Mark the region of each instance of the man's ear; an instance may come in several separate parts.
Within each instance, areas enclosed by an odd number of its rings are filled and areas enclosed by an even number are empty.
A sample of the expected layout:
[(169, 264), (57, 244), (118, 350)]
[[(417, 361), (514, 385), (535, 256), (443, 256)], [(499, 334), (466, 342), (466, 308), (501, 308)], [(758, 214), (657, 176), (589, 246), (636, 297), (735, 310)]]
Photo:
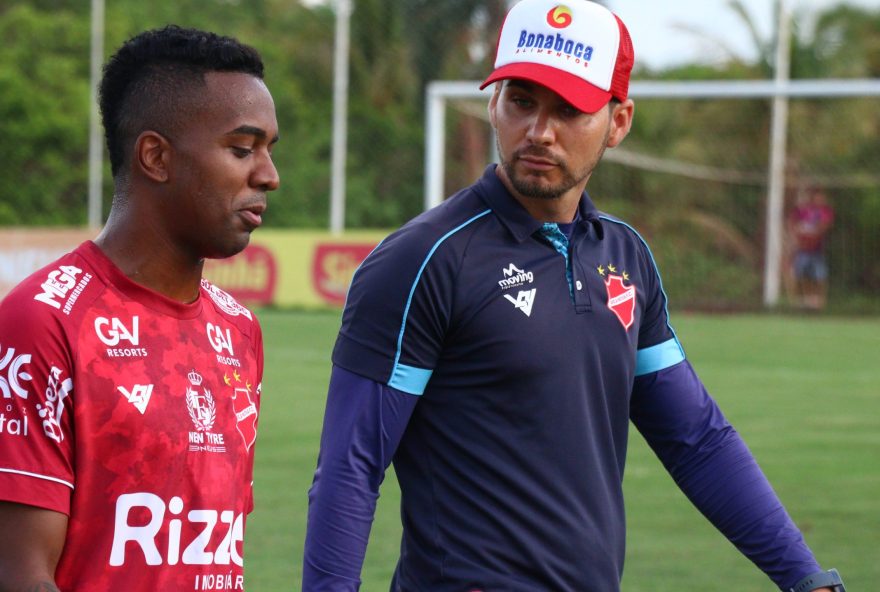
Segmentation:
[(168, 140), (161, 134), (154, 131), (148, 130), (141, 133), (135, 142), (134, 151), (135, 160), (134, 165), (135, 169), (140, 171), (144, 176), (158, 183), (165, 183), (169, 177), (169, 164), (172, 152), (172, 148)]
[(621, 143), (629, 132), (632, 124), (634, 112), (634, 103), (630, 98), (618, 104), (614, 104), (611, 109), (611, 126), (606, 147), (614, 147)]

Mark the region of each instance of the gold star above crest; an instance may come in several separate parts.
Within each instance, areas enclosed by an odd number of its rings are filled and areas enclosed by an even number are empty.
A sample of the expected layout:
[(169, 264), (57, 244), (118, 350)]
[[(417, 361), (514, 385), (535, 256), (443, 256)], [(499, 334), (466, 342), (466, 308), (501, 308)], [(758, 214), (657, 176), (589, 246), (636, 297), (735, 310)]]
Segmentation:
[(228, 376), (224, 373), (224, 381), (227, 386), (231, 386), (231, 382)]
[(597, 268), (599, 275), (604, 276), (605, 274), (605, 270), (603, 266), (601, 265), (600, 264)]
[(615, 266), (610, 263), (609, 263), (608, 267), (608, 271), (611, 273), (616, 273), (617, 270)]
[(246, 383), (246, 390), (250, 393), (252, 388), (251, 385), (248, 380)]
[(622, 275), (623, 279), (627, 281), (629, 280), (629, 276), (628, 272), (624, 271)]
[(233, 377), (234, 377), (236, 382), (240, 382), (241, 380), (240, 375), (234, 369), (233, 373)]

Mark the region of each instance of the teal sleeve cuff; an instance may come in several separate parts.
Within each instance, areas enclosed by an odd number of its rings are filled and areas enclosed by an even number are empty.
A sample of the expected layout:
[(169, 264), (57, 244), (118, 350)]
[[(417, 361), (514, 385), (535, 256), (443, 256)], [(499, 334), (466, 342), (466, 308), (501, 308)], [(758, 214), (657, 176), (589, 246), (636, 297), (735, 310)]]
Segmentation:
[(637, 354), (635, 375), (640, 376), (659, 371), (677, 364), (685, 359), (684, 351), (677, 339), (673, 338), (665, 342), (646, 348), (638, 350)]

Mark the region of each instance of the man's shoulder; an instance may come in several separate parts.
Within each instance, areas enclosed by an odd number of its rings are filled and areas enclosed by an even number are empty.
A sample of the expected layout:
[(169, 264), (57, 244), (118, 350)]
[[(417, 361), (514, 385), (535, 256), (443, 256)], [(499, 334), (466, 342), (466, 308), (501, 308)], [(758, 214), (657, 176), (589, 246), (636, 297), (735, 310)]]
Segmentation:
[(255, 314), (248, 308), (240, 303), (229, 293), (204, 278), (201, 281), (202, 297), (206, 299), (217, 315), (223, 318), (243, 333), (250, 334), (255, 330), (259, 330), (259, 322)]
[(13, 317), (17, 324), (48, 323), (54, 318), (63, 323), (68, 323), (79, 316), (79, 312), (102, 291), (103, 283), (92, 264), (82, 254), (81, 249), (77, 249), (62, 256), (34, 272), (16, 285), (0, 303), (0, 318), (8, 321), (9, 317)]
[(630, 240), (636, 241), (640, 243), (646, 243), (636, 226), (621, 218), (603, 211), (597, 213), (598, 218), (602, 221), (604, 230), (607, 234)]
[(383, 244), (388, 243), (397, 246), (405, 246), (407, 251), (418, 252), (428, 252), (439, 244), (455, 237), (461, 237), (478, 227), (478, 221), (487, 217), (491, 210), (472, 186), (452, 196), (440, 204), (416, 216), (387, 237)]

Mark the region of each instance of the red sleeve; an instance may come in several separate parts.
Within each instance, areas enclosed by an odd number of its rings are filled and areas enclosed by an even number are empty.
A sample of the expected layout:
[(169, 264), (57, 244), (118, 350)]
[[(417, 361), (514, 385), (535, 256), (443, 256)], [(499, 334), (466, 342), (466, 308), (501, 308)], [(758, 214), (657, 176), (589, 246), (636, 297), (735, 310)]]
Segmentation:
[[(256, 316), (253, 319), (254, 330), (252, 339), (257, 367), (257, 385), (255, 403), (258, 412), (257, 419), (259, 429), (259, 420), (262, 409), (261, 405), (262, 393), (262, 384), (264, 369), (264, 357), (263, 340), (261, 326)], [(250, 487), (249, 490), (249, 498), (246, 504), (246, 513), (251, 513), (255, 508), (253, 488), (254, 452), (252, 449), (251, 454)]]
[[(74, 488), (73, 423), (74, 384), (71, 345), (64, 322), (71, 320), (63, 312), (36, 298), (42, 291), (40, 277), (25, 281), (0, 303), (0, 452), (0, 499), (37, 506), (69, 514), (71, 496)], [(64, 280), (59, 273), (55, 280)]]

